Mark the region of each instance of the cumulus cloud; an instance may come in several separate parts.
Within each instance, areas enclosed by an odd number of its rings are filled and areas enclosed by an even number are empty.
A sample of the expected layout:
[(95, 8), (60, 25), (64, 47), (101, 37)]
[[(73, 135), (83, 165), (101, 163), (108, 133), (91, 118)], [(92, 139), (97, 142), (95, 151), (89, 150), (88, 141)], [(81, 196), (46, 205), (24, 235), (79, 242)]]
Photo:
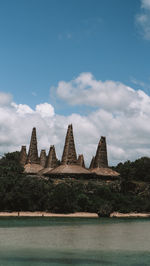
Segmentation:
[(136, 91), (130, 87), (123, 84), (119, 82), (111, 81), (105, 81), (103, 82), (100, 80), (97, 81), (91, 73), (81, 73), (78, 77), (73, 80), (68, 82), (62, 81), (58, 82), (58, 87), (56, 88), (58, 96), (65, 100), (70, 104), (75, 105), (86, 105), (96, 107), (113, 112), (126, 112), (130, 114), (138, 109), (145, 112), (147, 107), (149, 109), (150, 98), (144, 92), (140, 90)]
[(40, 103), (33, 110), (29, 105), (17, 104), (13, 101), (11, 96), (6, 95), (7, 102), (3, 96), (3, 100), (0, 105), (0, 154), (10, 151), (20, 150), (21, 145), (29, 145), (31, 133), (33, 127), (37, 127), (37, 133), (39, 152), (42, 148), (48, 150), (50, 145), (55, 145), (57, 154), (60, 160), (62, 154), (66, 131), (68, 124), (72, 123), (74, 128), (74, 132), (77, 154), (83, 153), (88, 166), (92, 157), (95, 153), (100, 136), (104, 135), (107, 139), (109, 164), (111, 165), (128, 159), (132, 160), (139, 157), (150, 155), (150, 125), (149, 121), (150, 113), (150, 97), (142, 90), (137, 91), (119, 82), (111, 81), (104, 81), (96, 80), (91, 73), (82, 73), (76, 78), (68, 82), (64, 81), (60, 81), (56, 89), (57, 95), (69, 104), (74, 105), (86, 105), (94, 107), (91, 112), (85, 115), (75, 113), (64, 116), (60, 114), (56, 114), (52, 105), (48, 103)]
[[(89, 140), (89, 145), (85, 148), (91, 153), (95, 149), (99, 135), (106, 135), (109, 147), (108, 151), (110, 160), (114, 162), (119, 160), (134, 159), (138, 157), (150, 154), (150, 142), (149, 138), (150, 132), (149, 118), (150, 114), (150, 98), (143, 90), (136, 90), (119, 82), (111, 81), (104, 81), (96, 80), (91, 73), (82, 73), (76, 78), (68, 82), (60, 81), (56, 89), (58, 96), (72, 105), (89, 105), (97, 108), (97, 110), (92, 112), (86, 117), (76, 115), (74, 122), (75, 126), (84, 124), (84, 127), (88, 122), (89, 131), (87, 128), (89, 135), (87, 139), (83, 137), (82, 142), (86, 147), (86, 140)], [(77, 134), (81, 139), (83, 135), (79, 130)]]
[(52, 105), (47, 103), (42, 103), (44, 104), (40, 104), (36, 106), (36, 112), (40, 114), (43, 118), (46, 117), (53, 117), (55, 113), (54, 114), (54, 109)]
[(142, 8), (149, 9), (150, 11), (150, 0), (141, 0), (141, 4)]
[(141, 0), (141, 10), (140, 14), (137, 14), (136, 17), (136, 23), (139, 28), (140, 31), (142, 35), (145, 39), (150, 40), (150, 0)]
[(30, 114), (34, 112), (29, 106), (25, 104), (21, 104), (17, 105), (16, 103), (12, 102), (11, 105), (13, 107), (16, 109), (16, 113), (22, 116), (25, 116), (26, 114)]
[(12, 99), (12, 98), (11, 94), (7, 93), (0, 92), (0, 106), (2, 106), (10, 104), (10, 103)]

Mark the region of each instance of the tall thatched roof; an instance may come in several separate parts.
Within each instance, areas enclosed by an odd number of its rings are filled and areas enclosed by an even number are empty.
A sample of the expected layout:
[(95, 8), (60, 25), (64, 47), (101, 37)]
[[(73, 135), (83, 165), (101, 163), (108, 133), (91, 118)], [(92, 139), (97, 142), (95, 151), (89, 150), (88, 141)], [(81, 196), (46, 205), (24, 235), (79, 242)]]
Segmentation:
[(108, 166), (107, 152), (106, 137), (103, 136), (102, 135), (98, 145), (94, 161), (94, 168), (100, 167), (107, 168)]
[(94, 164), (95, 156), (93, 156), (90, 164), (89, 169), (93, 169), (94, 168)]
[(27, 163), (36, 164), (37, 162), (37, 164), (39, 163), (38, 154), (37, 143), (36, 132), (36, 128), (33, 128), (31, 138), (29, 150), (27, 158)]
[(68, 126), (67, 134), (66, 135), (64, 148), (62, 158), (61, 164), (77, 164), (77, 158), (75, 146), (73, 133), (73, 129), (72, 124)]
[(85, 165), (84, 158), (83, 154), (79, 154), (77, 162), (79, 165), (85, 168)]
[(46, 153), (45, 149), (42, 149), (40, 155), (40, 165), (43, 167), (45, 167), (47, 158), (46, 157)]
[(21, 148), (20, 157), (20, 163), (23, 167), (26, 163), (27, 157), (26, 149), (26, 146), (22, 146)]
[(57, 159), (54, 145), (51, 145), (50, 147), (48, 156), (47, 161), (46, 167), (49, 168), (56, 168), (54, 167), (58, 166), (58, 159)]

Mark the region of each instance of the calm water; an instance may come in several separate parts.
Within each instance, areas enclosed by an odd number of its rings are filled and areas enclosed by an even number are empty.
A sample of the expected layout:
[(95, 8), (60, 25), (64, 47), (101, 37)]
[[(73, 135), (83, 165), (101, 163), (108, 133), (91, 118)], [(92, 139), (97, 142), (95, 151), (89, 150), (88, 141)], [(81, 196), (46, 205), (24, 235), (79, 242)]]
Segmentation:
[(130, 265), (139, 266), (150, 265), (150, 219), (110, 219), (58, 218), (0, 218), (0, 266), (42, 266), (51, 265), (55, 266), (60, 265), (101, 265), (103, 266), (108, 265), (121, 266)]

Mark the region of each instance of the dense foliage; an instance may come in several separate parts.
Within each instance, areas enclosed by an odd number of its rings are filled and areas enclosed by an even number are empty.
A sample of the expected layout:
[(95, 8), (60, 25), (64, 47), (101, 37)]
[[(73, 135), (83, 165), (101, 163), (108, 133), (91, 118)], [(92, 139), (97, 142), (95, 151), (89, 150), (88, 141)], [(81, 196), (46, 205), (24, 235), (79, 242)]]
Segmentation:
[(23, 173), (23, 169), (19, 163), (19, 153), (17, 152), (6, 154), (0, 161), (0, 211), (47, 211), (61, 213), (66, 213), (78, 211), (97, 212), (101, 215), (106, 216), (112, 211), (128, 212), (135, 211), (139, 212), (150, 211), (150, 158), (142, 158), (133, 162), (128, 161), (123, 164), (119, 163), (114, 169), (121, 173), (122, 178), (121, 181), (109, 181), (111, 182), (88, 180), (74, 180), (64, 179), (60, 182), (54, 182), (54, 180), (31, 175), (27, 175)]
[(146, 157), (141, 157), (143, 158), (138, 159), (133, 162), (129, 161), (129, 160), (124, 163), (119, 163), (114, 169), (120, 173), (122, 178), (124, 178), (126, 180), (138, 180), (150, 182), (150, 158)]

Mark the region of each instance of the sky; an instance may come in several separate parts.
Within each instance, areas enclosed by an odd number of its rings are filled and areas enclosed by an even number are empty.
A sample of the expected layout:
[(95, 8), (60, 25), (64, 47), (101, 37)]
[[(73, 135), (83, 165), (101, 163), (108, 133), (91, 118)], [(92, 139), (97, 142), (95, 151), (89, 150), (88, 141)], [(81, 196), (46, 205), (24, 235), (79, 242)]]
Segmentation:
[(39, 150), (44, 149), (49, 150), (50, 145), (55, 145), (57, 156), (61, 159), (65, 136), (68, 124), (73, 124), (77, 154), (84, 153), (87, 167), (93, 155), (95, 155), (97, 145), (101, 136), (106, 136), (108, 149), (108, 159), (110, 166), (128, 160), (134, 160), (143, 156), (150, 156), (150, 63), (150, 0), (36, 0), (0, 0), (0, 154), (13, 151), (20, 150), (21, 145), (29, 145), (32, 128), (36, 125)]

